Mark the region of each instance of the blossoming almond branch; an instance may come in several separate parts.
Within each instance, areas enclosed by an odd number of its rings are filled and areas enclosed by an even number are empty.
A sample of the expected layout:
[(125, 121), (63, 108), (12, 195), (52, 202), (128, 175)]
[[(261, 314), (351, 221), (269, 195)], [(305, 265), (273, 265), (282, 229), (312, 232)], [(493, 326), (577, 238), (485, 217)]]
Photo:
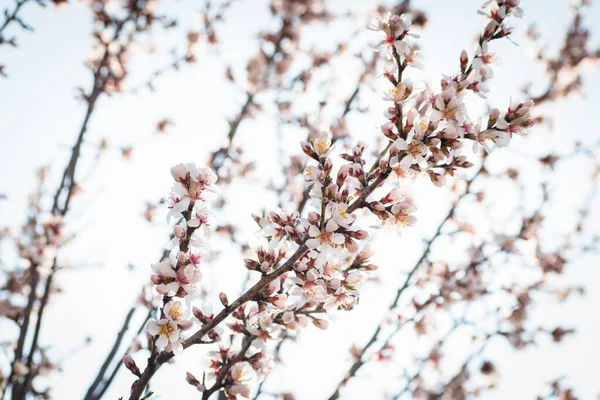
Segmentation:
[[(261, 45), (259, 54), (251, 60), (247, 67), (248, 71), (253, 71), (249, 79), (251, 87), (247, 93), (247, 101), (242, 104), (240, 113), (230, 121), (230, 127), (227, 136), (227, 145), (212, 153), (209, 159), (209, 165), (219, 178), (221, 190), (223, 182), (228, 183), (236, 173), (231, 170), (244, 171), (251, 168), (251, 164), (245, 165), (240, 158), (238, 152), (234, 147), (233, 142), (234, 137), (239, 130), (240, 125), (245, 119), (254, 117), (254, 99), (257, 94), (272, 89), (277, 89), (284, 74), (289, 67), (280, 65), (291, 63), (297, 51), (293, 53), (285, 49), (289, 47), (295, 48), (300, 39), (304, 24), (313, 24), (319, 21), (330, 24), (332, 17), (326, 10), (316, 13), (311, 8), (295, 7), (282, 9), (278, 5), (273, 11), (276, 17), (281, 20), (281, 27), (273, 33), (265, 32), (260, 39)], [(115, 365), (112, 372), (106, 370), (115, 355), (115, 351), (120, 345), (123, 337), (121, 329), (111, 351), (108, 355), (88, 391), (86, 398), (92, 400), (101, 396), (112, 382), (112, 378), (121, 365), (120, 361)], [(332, 56), (325, 53), (315, 57), (314, 65), (298, 73), (291, 81), (291, 87), (284, 89), (291, 91), (299, 82), (303, 84), (306, 91), (308, 84), (307, 80), (310, 73), (314, 73), (316, 68), (326, 64)], [(350, 110), (350, 104), (356, 97), (359, 88), (367, 73), (374, 68), (374, 62), (369, 62), (366, 66), (352, 95), (345, 108), (344, 115)], [(205, 31), (207, 36), (212, 28), (212, 21), (218, 21), (222, 19), (222, 14), (230, 4), (224, 2), (212, 20), (205, 20)], [(274, 48), (270, 55), (266, 56), (263, 49), (263, 44), (273, 44)], [(187, 39), (191, 42), (198, 41), (197, 34), (189, 33)], [(123, 329), (127, 328), (130, 317), (128, 312), (123, 323)], [(214, 226), (216, 232), (224, 232), (227, 226)], [(231, 234), (231, 240), (236, 241), (233, 231), (226, 231)], [(220, 197), (219, 208), (223, 206), (224, 200)], [(146, 83), (152, 89), (152, 79)], [(162, 258), (166, 258), (169, 253), (167, 249)], [(205, 14), (208, 15), (209, 4), (207, 1), (207, 10)], [(189, 62), (184, 56), (181, 61)], [(154, 75), (155, 76), (162, 74), (162, 70)], [(177, 66), (177, 59), (172, 66)], [(221, 168), (227, 163), (227, 168)]]
[[(50, 211), (45, 215), (42, 208), (38, 207), (23, 229), (23, 236), (15, 239), (21, 256), (29, 265), (25, 278), (30, 289), (22, 320), (9, 376), (2, 386), (2, 399), (6, 395), (10, 386), (12, 398), (21, 398), (34, 390), (32, 387), (34, 378), (56, 368), (42, 353), (39, 347), (44, 313), (54, 290), (53, 285), (54, 276), (61, 268), (57, 253), (70, 239), (65, 233), (64, 220), (70, 209), (72, 199), (80, 188), (78, 184), (82, 179), (79, 175), (78, 168), (91, 119), (100, 97), (104, 95), (119, 92), (127, 74), (128, 60), (128, 52), (142, 34), (158, 23), (167, 29), (173, 22), (162, 15), (155, 14), (152, 10), (153, 1), (143, 1), (133, 0), (122, 3), (122, 8), (113, 13), (107, 10), (104, 3), (92, 2), (93, 16), (95, 22), (93, 52), (86, 63), (91, 72), (92, 86), (86, 93), (82, 88), (80, 95), (85, 104), (86, 111), (70, 156), (52, 200)], [(26, 355), (24, 348), (28, 337), (31, 337), (30, 349)], [(37, 319), (34, 326), (31, 322), (37, 312)], [(27, 1), (18, 1), (16, 5), (22, 5)], [(38, 297), (40, 285), (43, 291)], [(62, 1), (54, 1), (57, 5)]]
[[(384, 34), (382, 45), (395, 65), (384, 75), (394, 86), (385, 96), (393, 104), (386, 111), (388, 122), (381, 128), (389, 143), (369, 169), (364, 153), (366, 145), (360, 141), (349, 154), (340, 155), (345, 162), (334, 172), (331, 138), (325, 133), (317, 135), (302, 144), (302, 149), (317, 165), (306, 168), (305, 177), (311, 187), (310, 195), (320, 206), (303, 218), (296, 212), (274, 211), (255, 218), (262, 231), (263, 243), (255, 251), (256, 259), (245, 259), (246, 268), (262, 275), (257, 283), (231, 304), (223, 293), (220, 298), (224, 308), (216, 315), (209, 306), (189, 309), (185, 304), (191, 302), (201, 278), (202, 258), (199, 248), (202, 238), (208, 237), (210, 213), (207, 203), (215, 192), (216, 175), (209, 168), (199, 168), (192, 164), (180, 164), (171, 170), (174, 181), (169, 217), (183, 217), (182, 223), (175, 226), (171, 257), (155, 266), (152, 280), (163, 299), (160, 320), (149, 322), (148, 331), (154, 338), (154, 348), (142, 373), (129, 358), (128, 367), (139, 378), (132, 386), (130, 399), (140, 399), (150, 379), (165, 362), (194, 344), (218, 342), (220, 350), (209, 353), (209, 364), (201, 380), (189, 373), (187, 380), (203, 393), (203, 400), (219, 389), (231, 398), (249, 398), (254, 384), (266, 376), (270, 364), (268, 348), (285, 329), (296, 329), (310, 322), (321, 327), (326, 327), (326, 320), (314, 314), (334, 314), (339, 310), (352, 308), (358, 298), (360, 285), (369, 267), (350, 268), (349, 262), (360, 249), (358, 242), (367, 238), (368, 232), (358, 227), (357, 209), (367, 209), (378, 225), (398, 231), (415, 223), (413, 201), (396, 184), (396, 178), (419, 173), (428, 175), (433, 182), (439, 185), (458, 170), (472, 165), (460, 151), (466, 142), (507, 145), (513, 133), (523, 133), (534, 124), (528, 113), (533, 103), (513, 101), (505, 114), (493, 109), (483, 130), (469, 118), (463, 99), (466, 92), (483, 93), (490, 75), (486, 60), (488, 42), (511, 34), (504, 19), (521, 11), (515, 2), (487, 2), (491, 8), (489, 23), (481, 37), (476, 55), (470, 63), (465, 51), (461, 56), (461, 73), (455, 77), (443, 79), (441, 92), (413, 97), (413, 84), (403, 79), (403, 71), (420, 65), (417, 57), (417, 47), (410, 42), (410, 26), (402, 17), (389, 15), (373, 24), (372, 28)], [(196, 324), (201, 327), (186, 339), (184, 332)], [(231, 335), (224, 335), (222, 322), (227, 322)]]
[[(575, 75), (580, 79), (579, 73), (576, 69), (580, 62), (586, 59), (595, 57), (585, 48), (586, 29), (581, 24), (583, 4), (577, 7), (572, 26), (567, 30), (565, 42), (572, 41), (574, 37), (583, 39), (575, 42), (582, 48), (580, 54), (585, 54), (579, 58), (574, 58), (571, 53), (564, 50), (563, 58), (552, 60), (542, 59), (549, 65), (547, 90), (541, 95), (535, 96), (535, 102), (536, 106), (551, 102), (561, 97), (567, 97), (576, 86), (569, 85), (565, 88), (561, 88), (557, 76), (561, 73), (567, 73), (575, 70)], [(405, 319), (390, 336), (380, 343), (380, 338), (383, 328), (382, 323), (376, 327), (370, 339), (360, 348), (353, 347), (352, 352), (355, 359), (329, 399), (335, 399), (340, 396), (340, 392), (364, 365), (373, 360), (388, 359), (380, 355), (389, 352), (391, 339), (410, 321)], [(409, 272), (403, 284), (399, 287), (393, 300), (387, 309), (391, 311), (397, 308), (401, 296), (408, 287), (409, 282), (418, 269), (426, 266), (433, 242), (442, 236), (444, 227), (452, 223), (457, 206), (463, 202), (471, 192), (470, 188), (472, 184), (481, 175), (484, 179), (490, 175), (485, 168), (488, 153), (486, 153), (482, 162), (482, 166), (468, 181), (465, 189), (452, 205), (448, 213), (440, 222), (433, 236), (426, 241), (426, 245), (420, 257)], [(563, 159), (567, 159), (581, 154), (578, 148), (572, 155), (556, 156), (547, 156), (539, 161), (553, 168), (555, 163)], [(416, 311), (420, 312), (425, 306), (433, 303), (429, 300), (418, 306)], [(376, 350), (371, 352), (373, 356), (369, 357), (365, 356), (373, 345), (377, 345)], [(485, 64), (491, 69), (491, 54)], [(543, 116), (536, 116), (535, 120), (545, 120)], [(514, 239), (520, 238), (523, 232), (519, 232)], [(532, 223), (522, 229), (527, 229)]]

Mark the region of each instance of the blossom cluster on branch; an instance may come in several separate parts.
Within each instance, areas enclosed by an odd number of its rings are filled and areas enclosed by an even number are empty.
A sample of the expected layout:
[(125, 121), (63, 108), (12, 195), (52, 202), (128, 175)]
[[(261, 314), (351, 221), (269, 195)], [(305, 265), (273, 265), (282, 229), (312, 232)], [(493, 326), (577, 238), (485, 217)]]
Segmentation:
[[(363, 276), (375, 268), (360, 249), (360, 242), (368, 237), (368, 231), (359, 228), (358, 209), (366, 209), (384, 225), (397, 229), (415, 224), (413, 201), (397, 185), (395, 177), (425, 173), (438, 185), (458, 170), (473, 166), (460, 151), (466, 141), (483, 144), (488, 141), (505, 146), (514, 133), (524, 133), (534, 122), (528, 115), (533, 103), (513, 101), (505, 114), (492, 109), (483, 130), (469, 118), (463, 98), (464, 91), (481, 93), (492, 73), (486, 43), (511, 34), (504, 21), (511, 15), (520, 16), (521, 10), (514, 1), (487, 2), (490, 21), (479, 41), (479, 47), (470, 62), (466, 53), (461, 54), (461, 74), (442, 79), (441, 92), (413, 95), (413, 86), (402, 78), (408, 67), (419, 67), (415, 46), (410, 43), (410, 26), (402, 17), (389, 15), (373, 24), (374, 29), (384, 34), (383, 43), (395, 65), (384, 74), (393, 86), (385, 98), (394, 104), (384, 112), (389, 121), (381, 128), (389, 143), (368, 169), (364, 143), (360, 142), (352, 148), (352, 152), (339, 154), (345, 163), (334, 169), (332, 138), (328, 133), (315, 134), (301, 144), (303, 152), (315, 161), (317, 165), (307, 167), (304, 174), (311, 188), (309, 194), (319, 207), (304, 217), (295, 211), (275, 210), (255, 217), (264, 241), (254, 250), (255, 258), (245, 259), (245, 267), (262, 275), (258, 282), (231, 304), (223, 293), (220, 298), (224, 308), (219, 313), (198, 309), (193, 310), (201, 328), (184, 340), (181, 329), (192, 326), (181, 302), (172, 300), (173, 296), (186, 298), (200, 278), (194, 261), (198, 256), (190, 252), (196, 229), (204, 224), (207, 216), (202, 200), (215, 180), (211, 171), (190, 165), (173, 167), (172, 174), (176, 181), (170, 215), (181, 216), (184, 224), (174, 227), (175, 250), (172, 258), (154, 266), (153, 281), (164, 298), (160, 320), (149, 322), (148, 329), (160, 353), (153, 351), (143, 372), (136, 367), (129, 368), (139, 377), (132, 387), (130, 399), (139, 399), (150, 379), (162, 364), (193, 344), (217, 341), (220, 350), (208, 353), (208, 366), (200, 380), (190, 373), (187, 381), (202, 392), (205, 400), (219, 389), (231, 398), (248, 398), (252, 392), (252, 385), (266, 377), (270, 365), (269, 348), (289, 330), (297, 330), (311, 322), (319, 328), (326, 328), (329, 320), (338, 310), (351, 309), (356, 303)], [(227, 336), (219, 329), (222, 320), (232, 333)]]

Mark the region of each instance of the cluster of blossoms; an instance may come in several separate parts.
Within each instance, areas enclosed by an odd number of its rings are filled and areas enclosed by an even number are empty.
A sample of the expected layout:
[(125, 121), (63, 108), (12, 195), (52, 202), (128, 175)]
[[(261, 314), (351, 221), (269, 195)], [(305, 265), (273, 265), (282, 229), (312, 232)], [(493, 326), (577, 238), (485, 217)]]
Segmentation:
[(460, 72), (452, 76), (444, 76), (441, 82), (441, 90), (436, 92), (429, 89), (416, 94), (412, 82), (401, 78), (408, 66), (419, 67), (412, 51), (409, 55), (406, 50), (415, 47), (408, 43), (410, 25), (401, 17), (390, 15), (372, 24), (372, 28), (384, 34), (382, 46), (387, 47), (389, 57), (395, 60), (395, 65), (385, 71), (384, 76), (394, 85), (383, 97), (392, 103), (384, 113), (388, 120), (381, 128), (384, 135), (393, 142), (390, 151), (389, 165), (397, 176), (404, 177), (421, 173), (427, 174), (435, 185), (443, 185), (448, 176), (453, 176), (457, 169), (472, 166), (461, 153), (466, 140), (471, 140), (476, 149), (480, 143), (488, 150), (490, 141), (501, 147), (507, 146), (514, 133), (523, 134), (535, 123), (529, 114), (533, 101), (522, 102), (513, 99), (507, 112), (503, 114), (497, 109), (491, 110), (484, 125), (482, 119), (475, 121), (469, 117), (464, 101), (465, 95), (468, 91), (484, 97), (488, 90), (488, 82), (493, 76), (492, 63), (495, 57), (488, 49), (488, 42), (510, 35), (511, 31), (505, 24), (505, 19), (510, 15), (518, 16), (522, 14), (517, 1), (490, 1), (483, 6), (491, 8), (489, 13), (483, 12), (490, 20), (479, 40), (478, 46), (470, 63), (467, 51), (462, 51), (460, 58)]
[[(208, 169), (198, 169), (192, 165), (179, 165), (171, 170), (175, 181), (169, 218), (176, 217), (183, 221), (174, 227), (174, 238), (168, 246), (173, 249), (169, 259), (154, 266), (153, 282), (163, 297), (162, 319), (150, 323), (147, 330), (157, 338), (156, 345), (176, 354), (183, 348), (182, 331), (192, 325), (189, 315), (193, 314), (203, 328), (185, 340), (185, 346), (197, 343), (218, 342), (218, 349), (209, 353), (207, 369), (201, 381), (189, 373), (187, 381), (203, 393), (202, 398), (207, 400), (216, 390), (223, 390), (231, 398), (249, 398), (255, 383), (265, 378), (272, 363), (270, 352), (276, 342), (310, 324), (325, 330), (329, 319), (339, 310), (351, 310), (358, 301), (360, 286), (368, 272), (377, 268), (369, 262), (369, 250), (365, 246), (361, 252), (360, 243), (368, 237), (368, 231), (359, 228), (357, 210), (366, 208), (380, 222), (376, 225), (400, 231), (416, 222), (415, 204), (393, 178), (424, 173), (437, 185), (444, 184), (445, 177), (472, 165), (460, 151), (467, 140), (477, 143), (493, 142), (503, 146), (514, 133), (522, 133), (533, 124), (528, 115), (532, 103), (513, 102), (507, 113), (491, 112), (484, 131), (468, 117), (463, 97), (468, 90), (479, 94), (486, 90), (485, 82), (491, 77), (490, 56), (487, 50), (487, 42), (510, 34), (504, 23), (505, 18), (518, 10), (513, 2), (491, 2), (490, 22), (479, 42), (479, 47), (470, 65), (466, 51), (461, 56), (460, 74), (443, 79), (438, 94), (431, 91), (416, 94), (411, 83), (401, 78), (407, 67), (420, 67), (415, 46), (409, 42), (410, 26), (401, 16), (387, 16), (371, 26), (384, 34), (383, 44), (396, 65), (384, 75), (395, 86), (384, 98), (394, 103), (384, 112), (388, 120), (381, 130), (389, 142), (370, 168), (366, 165), (366, 143), (360, 141), (347, 153), (339, 154), (344, 163), (334, 171), (332, 138), (328, 133), (313, 134), (301, 145), (303, 152), (317, 163), (306, 168), (304, 174), (310, 197), (318, 207), (304, 216), (296, 211), (274, 210), (253, 217), (260, 228), (260, 242), (254, 250), (254, 256), (243, 261), (247, 269), (261, 275), (258, 282), (230, 305), (224, 293), (219, 297), (224, 309), (216, 314), (207, 307), (187, 312), (181, 302), (172, 298), (190, 299), (201, 276), (198, 266), (202, 258), (192, 250), (198, 243), (198, 237), (210, 232), (210, 217), (204, 202), (212, 194), (216, 176)], [(136, 399), (146, 382), (140, 376), (140, 383), (133, 385)], [(227, 336), (218, 325), (223, 320), (232, 334)]]
[(27, 224), (23, 226), (21, 237), (16, 238), (16, 244), (21, 258), (28, 264), (27, 267), (34, 267), (46, 272), (52, 267), (57, 249), (67, 241), (63, 234), (64, 228), (64, 222), (62, 217), (50, 214), (46, 214), (41, 216), (39, 221), (34, 219), (30, 219)]
[(180, 221), (173, 227), (173, 238), (166, 247), (171, 253), (166, 259), (152, 266), (153, 274), (151, 278), (157, 292), (163, 296), (163, 306), (161, 312), (161, 318), (157, 321), (149, 321), (147, 329), (152, 336), (157, 337), (156, 347), (179, 354), (183, 349), (183, 336), (181, 332), (192, 327), (191, 313), (184, 303), (197, 296), (197, 285), (202, 277), (201, 266), (205, 258), (199, 248), (202, 239), (211, 235), (212, 216), (206, 203), (215, 197), (217, 176), (208, 168), (199, 168), (192, 164), (179, 164), (171, 169), (171, 174), (175, 182), (168, 202), (170, 209), (167, 218), (169, 222), (173, 218)]

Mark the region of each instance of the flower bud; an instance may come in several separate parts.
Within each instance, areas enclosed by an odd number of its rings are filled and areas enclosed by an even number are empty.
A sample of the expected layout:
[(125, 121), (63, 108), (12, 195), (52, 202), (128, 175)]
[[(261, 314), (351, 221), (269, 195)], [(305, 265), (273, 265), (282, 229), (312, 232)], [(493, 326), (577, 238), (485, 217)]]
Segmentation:
[(250, 259), (244, 259), (244, 263), (246, 268), (249, 270), (250, 270), (254, 271), (259, 269), (260, 265), (257, 261)]
[(349, 170), (349, 166), (347, 164), (339, 168), (339, 170), (337, 176), (336, 182), (339, 187), (341, 187), (344, 183), (348, 175)]
[(187, 260), (187, 256), (186, 253), (182, 252), (179, 252), (177, 257), (178, 263), (178, 265), (184, 265)]
[(279, 225), (281, 225), (281, 218), (276, 212), (272, 211), (269, 214), (269, 219), (270, 217), (271, 221)]
[(328, 328), (328, 326), (329, 322), (326, 320), (325, 319), (313, 318), (313, 323), (317, 328), (322, 329), (324, 330)]
[(199, 385), (200, 383), (195, 376), (190, 373), (191, 372), (186, 372), (186, 380), (190, 385), (195, 386)]
[(468, 55), (466, 51), (467, 50), (462, 50), (460, 57), (460, 64), (461, 72), (465, 73), (468, 62)]
[(186, 230), (181, 226), (180, 225), (176, 225), (173, 229), (173, 233), (176, 238), (181, 239), (185, 238), (186, 234)]
[(368, 232), (364, 230), (359, 230), (351, 232), (351, 236), (356, 239), (359, 240), (364, 240), (368, 238)]
[(123, 362), (126, 368), (132, 372), (135, 375), (139, 377), (141, 375), (140, 371), (131, 355), (128, 354), (123, 357)]
[(393, 130), (393, 125), (391, 124), (385, 124), (381, 126), (381, 130), (384, 136), (391, 140), (396, 140), (398, 137), (394, 131)]
[(325, 191), (325, 196), (330, 199), (333, 199), (336, 194), (337, 194), (338, 190), (338, 186), (334, 183), (333, 183), (329, 185), (328, 185)]
[(498, 22), (494, 20), (491, 20), (486, 27), (483, 34), (484, 39), (488, 40), (491, 39), (495, 31), (498, 26)]
[(224, 307), (228, 307), (229, 304), (228, 299), (225, 293), (224, 292), (220, 292), (219, 295), (219, 299), (221, 303)]
[(489, 128), (493, 127), (496, 123), (500, 115), (500, 113), (499, 109), (495, 108), (490, 111), (490, 114), (488, 122), (488, 128)]
[(308, 213), (308, 219), (309, 223), (314, 224), (321, 220), (320, 214), (314, 211), (312, 211)]
[(270, 269), (271, 265), (269, 262), (265, 261), (261, 264), (260, 265), (260, 269), (262, 272), (266, 272)]
[(345, 240), (344, 245), (349, 252), (355, 254), (353, 253), (357, 253), (359, 250), (358, 246), (354, 240), (349, 236), (345, 236)]
[(323, 166), (325, 173), (328, 174), (330, 173), (333, 167), (333, 164), (330, 158), (327, 158), (324, 163)]
[(379, 169), (382, 170), (386, 170), (388, 165), (388, 161), (383, 159), (379, 161)]
[(305, 154), (312, 158), (316, 158), (316, 154), (313, 150), (309, 143), (303, 141), (303, 142), (300, 143), (302, 149)]
[(444, 185), (445, 181), (445, 179), (443, 175), (435, 173), (431, 173), (430, 176), (431, 182), (436, 186), (440, 187)]

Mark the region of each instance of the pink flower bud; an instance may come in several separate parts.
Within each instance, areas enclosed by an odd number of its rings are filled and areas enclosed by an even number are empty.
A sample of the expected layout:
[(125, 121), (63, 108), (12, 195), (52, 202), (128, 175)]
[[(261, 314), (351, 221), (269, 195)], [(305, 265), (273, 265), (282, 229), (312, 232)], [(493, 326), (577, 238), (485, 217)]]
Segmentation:
[(364, 230), (358, 230), (351, 233), (352, 237), (358, 240), (364, 240), (368, 238), (368, 232)]
[(272, 211), (269, 214), (271, 221), (277, 224), (281, 224), (281, 218), (276, 212)]
[(386, 137), (392, 140), (396, 140), (398, 137), (394, 131), (393, 130), (393, 125), (391, 124), (385, 124), (381, 126), (381, 130), (385, 137)]
[(460, 67), (462, 72), (464, 73), (466, 69), (468, 62), (468, 55), (466, 51), (464, 50), (462, 50), (460, 57)]
[(269, 262), (266, 261), (261, 264), (260, 265), (260, 269), (262, 272), (266, 272), (270, 269), (270, 265), (271, 266)]
[(317, 212), (313, 211), (310, 211), (308, 215), (308, 220), (311, 224), (315, 224), (316, 222), (320, 221), (320, 216)]
[(258, 269), (260, 265), (257, 261), (250, 259), (244, 259), (244, 261), (245, 267), (249, 270), (256, 270)]
[(323, 319), (313, 318), (313, 323), (317, 328), (322, 329), (324, 330), (328, 328), (329, 321)]
[(304, 153), (310, 157), (315, 158), (316, 154), (313, 150), (309, 143), (305, 142), (301, 142), (301, 147)]
[(337, 194), (338, 190), (338, 186), (336, 184), (332, 183), (333, 184), (328, 185), (325, 191), (325, 196), (330, 199), (334, 199), (332, 198)]
[(228, 307), (229, 304), (228, 299), (225, 293), (221, 292), (219, 294), (219, 299), (221, 303), (224, 307)]
[(443, 175), (435, 173), (430, 174), (430, 178), (433, 184), (436, 186), (440, 187), (444, 185), (445, 181), (445, 179)]
[(141, 375), (140, 371), (131, 355), (128, 354), (123, 357), (123, 362), (126, 368), (132, 372), (135, 375), (139, 377)]
[(490, 114), (488, 122), (488, 128), (490, 128), (495, 125), (500, 115), (500, 113), (499, 109), (495, 108), (490, 111)]
[(359, 250), (358, 246), (354, 240), (349, 236), (345, 236), (345, 240), (344, 244), (347, 250), (351, 253), (357, 253)]
[(212, 317), (212, 313), (210, 316), (205, 315), (199, 308), (195, 307), (193, 307), (192, 310), (193, 315), (202, 323), (204, 324), (208, 322)]
[(181, 239), (185, 238), (186, 234), (186, 230), (181, 226), (180, 225), (176, 225), (173, 229), (173, 233), (176, 238)]
[(200, 383), (197, 378), (189, 372), (186, 372), (186, 380), (190, 385), (195, 386), (199, 385)]
[(339, 170), (337, 176), (336, 182), (338, 186), (342, 186), (344, 183), (348, 175), (349, 167), (347, 164), (339, 168)]
[(326, 174), (330, 173), (333, 167), (333, 164), (330, 158), (327, 158), (324, 163), (323, 166), (324, 170)]
[(374, 271), (378, 269), (378, 266), (377, 266), (373, 264), (369, 264), (361, 268), (367, 271)]
[(495, 31), (498, 26), (498, 22), (494, 20), (491, 20), (486, 27), (484, 31), (483, 37), (488, 40), (492, 37)]

